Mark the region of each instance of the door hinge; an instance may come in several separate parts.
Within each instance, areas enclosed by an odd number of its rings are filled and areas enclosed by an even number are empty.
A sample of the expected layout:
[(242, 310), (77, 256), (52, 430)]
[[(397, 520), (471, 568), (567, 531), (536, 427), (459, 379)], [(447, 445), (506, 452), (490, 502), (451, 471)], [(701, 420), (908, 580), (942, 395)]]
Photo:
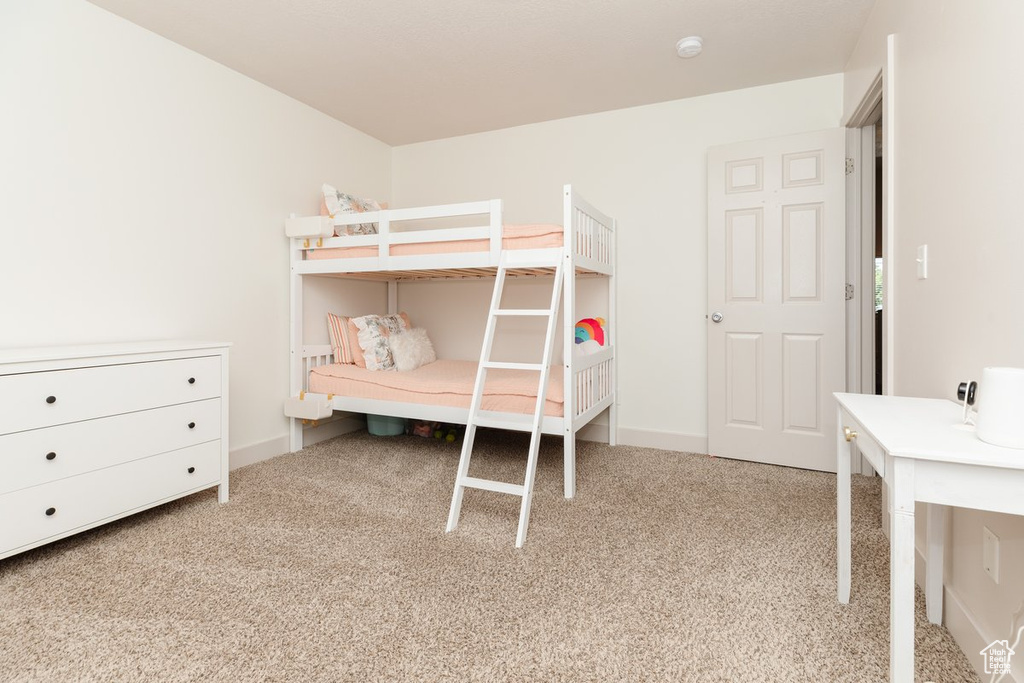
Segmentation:
[(845, 284), (845, 299), (848, 301), (854, 298), (854, 284)]
[(854, 173), (854, 158), (845, 158), (845, 174), (850, 175)]

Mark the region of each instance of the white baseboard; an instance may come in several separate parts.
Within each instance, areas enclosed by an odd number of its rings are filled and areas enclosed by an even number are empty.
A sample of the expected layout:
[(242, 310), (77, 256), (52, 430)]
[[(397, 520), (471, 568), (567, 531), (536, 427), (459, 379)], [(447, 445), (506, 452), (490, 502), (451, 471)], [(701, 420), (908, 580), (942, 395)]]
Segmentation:
[[(675, 451), (707, 454), (707, 436), (627, 428), (618, 428), (618, 444)], [(277, 438), (232, 450), (230, 454), (230, 468), (235, 469), (266, 460), (288, 452), (289, 445), (287, 434)], [(365, 428), (365, 420), (360, 417), (344, 417), (304, 429), (303, 442), (307, 446), (347, 433)], [(582, 440), (607, 443), (609, 428), (607, 424), (592, 422), (577, 430), (577, 437)]]
[(288, 436), (284, 436), (231, 450), (229, 454), (229, 468), (233, 470), (273, 458), (288, 452), (289, 441)]
[[(289, 452), (289, 440), (287, 434), (276, 438), (231, 450), (229, 454), (229, 466), (232, 470), (276, 457)], [(347, 417), (337, 419), (304, 429), (303, 438), (304, 445), (308, 446), (350, 432), (357, 431), (366, 427), (365, 420), (357, 417)]]
[(308, 446), (345, 434), (366, 428), (365, 416), (357, 416), (342, 417), (320, 425), (306, 428), (303, 434), (303, 446)]
[[(965, 653), (969, 661), (983, 681), (987, 679), (984, 670), (984, 661), (980, 652), (998, 637), (983, 633), (974, 615), (967, 607), (957, 592), (947, 587), (944, 590), (944, 626), (949, 630), (955, 641)], [(1018, 656), (1012, 660), (1011, 672), (1001, 679), (1000, 683), (1018, 683), (1021, 679), (1013, 674), (1021, 671), (1021, 658)]]
[(706, 435), (696, 435), (683, 433), (619, 427), (618, 432), (618, 444), (700, 454), (707, 454), (708, 448), (708, 440)]
[(579, 429), (576, 433), (577, 438), (581, 440), (603, 443), (608, 443), (608, 425), (592, 422)]
[[(993, 635), (984, 633), (975, 616), (967, 606), (959, 594), (947, 586), (943, 588), (943, 623), (972, 666), (983, 681), (989, 680), (984, 672), (984, 660), (980, 652), (997, 638)], [(915, 581), (923, 589), (926, 572), (926, 559), (920, 550), (915, 547), (916, 558), (915, 567)], [(1003, 677), (999, 683), (1020, 683), (1020, 679), (1014, 676), (1013, 671), (1020, 672), (1022, 665), (1018, 663), (1022, 659), (1013, 659), (1011, 673)]]

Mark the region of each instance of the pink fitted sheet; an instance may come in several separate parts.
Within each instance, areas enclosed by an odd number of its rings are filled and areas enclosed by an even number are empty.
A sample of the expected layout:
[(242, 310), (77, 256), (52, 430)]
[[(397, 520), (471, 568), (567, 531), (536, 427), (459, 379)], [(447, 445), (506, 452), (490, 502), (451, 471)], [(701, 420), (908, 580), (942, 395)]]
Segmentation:
[[(408, 372), (384, 371), (372, 371), (349, 364), (334, 364), (316, 367), (310, 373), (309, 392), (360, 398), (462, 408), (469, 409), (477, 367), (476, 361), (439, 360)], [(532, 413), (535, 409), (539, 375), (537, 371), (523, 370), (495, 369), (489, 371), (481, 406), (483, 410), (518, 413)], [(563, 389), (560, 373), (552, 373), (549, 380), (544, 413), (550, 416), (563, 416)]]
[[(503, 225), (502, 240), (502, 249), (536, 249), (561, 247), (563, 243), (563, 226), (546, 224), (532, 224), (530, 225)], [(458, 253), (487, 252), (490, 248), (490, 242), (486, 239), (439, 242), (427, 242), (411, 244), (393, 244), (390, 248), (390, 255), (397, 256)], [(358, 258), (371, 258), (379, 255), (378, 246), (355, 246), (306, 250), (307, 259)]]

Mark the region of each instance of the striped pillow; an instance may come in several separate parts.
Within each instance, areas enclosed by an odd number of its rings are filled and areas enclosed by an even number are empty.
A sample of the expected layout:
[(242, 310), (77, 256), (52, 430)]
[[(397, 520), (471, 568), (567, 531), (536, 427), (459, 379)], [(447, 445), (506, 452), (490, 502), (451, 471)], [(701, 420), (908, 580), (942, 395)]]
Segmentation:
[(349, 333), (349, 318), (328, 313), (327, 318), (330, 341), (335, 363), (346, 364), (355, 364), (355, 358), (353, 354), (353, 348)]

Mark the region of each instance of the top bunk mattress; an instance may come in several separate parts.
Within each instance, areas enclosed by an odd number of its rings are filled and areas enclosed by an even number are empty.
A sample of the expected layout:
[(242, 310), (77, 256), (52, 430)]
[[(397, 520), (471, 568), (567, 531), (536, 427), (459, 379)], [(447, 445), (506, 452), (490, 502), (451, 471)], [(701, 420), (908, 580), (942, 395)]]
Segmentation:
[[(439, 360), (409, 372), (373, 371), (348, 364), (332, 364), (315, 367), (310, 371), (309, 392), (368, 399), (462, 408), (469, 410), (477, 368), (476, 361)], [(537, 371), (525, 370), (493, 369), (489, 371), (481, 408), (487, 411), (531, 414), (535, 409), (539, 376)], [(549, 373), (549, 380), (545, 403), (545, 416), (563, 416), (563, 389), (560, 372)]]
[[(529, 225), (504, 225), (502, 231), (502, 250), (559, 248), (563, 245), (563, 226), (551, 224), (531, 224)], [(400, 256), (484, 252), (489, 251), (490, 243), (488, 239), (392, 244), (389, 252), (391, 256)], [(307, 259), (361, 258), (373, 258), (379, 256), (379, 249), (375, 244), (365, 246), (337, 247), (307, 250)]]

